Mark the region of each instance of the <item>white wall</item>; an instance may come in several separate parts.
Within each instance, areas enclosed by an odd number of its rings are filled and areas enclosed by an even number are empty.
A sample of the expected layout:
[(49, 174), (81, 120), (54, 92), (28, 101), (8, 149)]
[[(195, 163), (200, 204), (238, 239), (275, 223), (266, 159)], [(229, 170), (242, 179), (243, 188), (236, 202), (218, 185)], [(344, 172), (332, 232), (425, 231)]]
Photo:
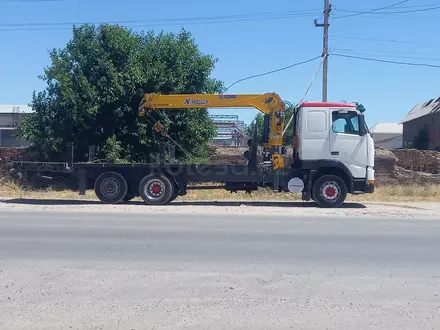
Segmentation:
[(372, 137), (375, 142), (379, 142), (390, 139), (395, 138), (396, 138), (403, 135), (404, 134), (388, 133), (371, 133)]
[(397, 136), (397, 137), (385, 140), (379, 141), (375, 141), (375, 145), (389, 150), (398, 149), (403, 147), (403, 136)]

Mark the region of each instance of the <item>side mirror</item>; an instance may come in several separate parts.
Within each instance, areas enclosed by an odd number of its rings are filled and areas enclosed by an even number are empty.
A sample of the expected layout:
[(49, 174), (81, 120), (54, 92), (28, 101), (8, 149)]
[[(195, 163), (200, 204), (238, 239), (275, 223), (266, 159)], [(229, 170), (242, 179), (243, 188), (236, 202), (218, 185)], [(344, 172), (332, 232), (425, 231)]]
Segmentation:
[(361, 136), (365, 136), (367, 134), (365, 118), (363, 114), (362, 113), (358, 115), (359, 121), (359, 135)]

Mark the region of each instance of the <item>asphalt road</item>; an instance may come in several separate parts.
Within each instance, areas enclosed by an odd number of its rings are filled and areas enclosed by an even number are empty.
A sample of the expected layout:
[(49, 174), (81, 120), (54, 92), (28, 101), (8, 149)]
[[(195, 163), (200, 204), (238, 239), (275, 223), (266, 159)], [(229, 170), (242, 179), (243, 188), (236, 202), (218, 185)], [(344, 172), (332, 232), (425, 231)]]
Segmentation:
[(142, 215), (118, 213), (104, 214), (37, 212), (0, 212), (0, 329), (336, 329), (440, 329), (440, 222), (436, 220), (379, 219), (319, 217), (311, 218), (249, 216), (236, 214), (216, 215)]

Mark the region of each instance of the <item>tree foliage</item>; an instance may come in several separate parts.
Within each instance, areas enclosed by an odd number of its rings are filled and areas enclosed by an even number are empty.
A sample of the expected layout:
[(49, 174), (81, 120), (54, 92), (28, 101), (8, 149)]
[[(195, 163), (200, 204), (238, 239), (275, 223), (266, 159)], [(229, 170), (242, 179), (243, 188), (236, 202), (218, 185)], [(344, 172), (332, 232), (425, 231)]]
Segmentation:
[[(56, 160), (61, 158), (69, 141), (75, 144), (75, 157), (79, 160), (84, 159), (90, 145), (96, 145), (96, 156), (114, 161), (149, 161), (150, 156), (158, 151), (158, 143), (163, 137), (152, 129), (152, 123), (142, 117), (138, 117), (138, 106), (144, 93), (180, 94), (185, 93), (220, 93), (224, 87), (221, 82), (210, 77), (216, 63), (216, 59), (201, 52), (189, 32), (182, 30), (179, 34), (165, 33), (136, 33), (126, 28), (115, 25), (84, 25), (73, 28), (73, 36), (64, 49), (56, 49), (50, 52), (51, 63), (40, 78), (46, 82), (45, 90), (38, 93), (34, 92), (31, 106), (36, 113), (23, 121), (20, 126), (20, 136), (31, 142), (44, 159)], [(169, 134), (184, 148), (195, 156), (202, 155), (206, 145), (215, 135), (215, 128), (210, 120), (206, 109), (168, 111), (165, 118), (163, 114), (155, 114), (156, 118), (166, 119), (166, 124)], [(176, 147), (176, 156), (183, 156), (180, 150)]]
[[(264, 116), (262, 113), (258, 113), (247, 129), (248, 136), (253, 137), (254, 132), (257, 125), (258, 130), (257, 134), (258, 144), (263, 144), (263, 130)], [(283, 143), (286, 145), (292, 145), (293, 141), (293, 123), (291, 123), (285, 134), (283, 138)], [(289, 106), (286, 108), (285, 119), (285, 124), (286, 126), (293, 114), (294, 106)]]

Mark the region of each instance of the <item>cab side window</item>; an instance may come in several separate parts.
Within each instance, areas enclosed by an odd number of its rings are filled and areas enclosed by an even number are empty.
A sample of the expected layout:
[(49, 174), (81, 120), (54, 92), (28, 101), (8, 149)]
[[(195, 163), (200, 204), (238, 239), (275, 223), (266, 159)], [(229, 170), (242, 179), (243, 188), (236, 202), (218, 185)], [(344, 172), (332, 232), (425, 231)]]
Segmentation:
[(358, 116), (356, 112), (340, 113), (336, 111), (332, 113), (332, 123), (333, 131), (336, 133), (359, 135), (359, 120)]

